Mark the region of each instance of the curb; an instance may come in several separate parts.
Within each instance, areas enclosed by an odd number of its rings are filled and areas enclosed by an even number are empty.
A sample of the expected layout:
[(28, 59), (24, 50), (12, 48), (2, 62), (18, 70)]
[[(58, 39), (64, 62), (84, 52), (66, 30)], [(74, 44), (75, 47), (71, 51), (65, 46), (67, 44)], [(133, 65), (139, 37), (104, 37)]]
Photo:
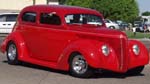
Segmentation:
[(144, 38), (140, 39), (132, 39), (134, 40), (145, 41), (149, 41), (150, 43), (150, 39), (148, 38)]

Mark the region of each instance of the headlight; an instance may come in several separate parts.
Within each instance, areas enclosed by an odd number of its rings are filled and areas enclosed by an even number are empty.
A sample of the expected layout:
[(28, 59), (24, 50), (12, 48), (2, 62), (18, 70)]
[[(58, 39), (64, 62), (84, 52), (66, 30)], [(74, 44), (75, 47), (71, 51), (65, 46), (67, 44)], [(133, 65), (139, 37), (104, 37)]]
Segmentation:
[(133, 47), (133, 51), (135, 55), (139, 55), (140, 50), (138, 45), (133, 45), (132, 49)]
[(108, 56), (110, 52), (109, 47), (106, 45), (104, 45), (100, 48), (102, 49), (102, 53), (106, 56)]

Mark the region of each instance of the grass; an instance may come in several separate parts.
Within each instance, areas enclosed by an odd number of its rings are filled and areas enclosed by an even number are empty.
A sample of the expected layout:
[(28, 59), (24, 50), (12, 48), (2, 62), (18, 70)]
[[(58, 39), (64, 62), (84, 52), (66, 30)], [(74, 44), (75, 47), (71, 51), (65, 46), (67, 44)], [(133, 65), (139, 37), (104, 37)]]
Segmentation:
[(134, 33), (130, 31), (125, 31), (126, 35), (127, 33), (128, 38), (133, 38), (137, 39), (146, 38), (150, 38), (150, 33), (149, 32), (147, 33), (140, 32), (136, 32), (136, 35), (134, 37)]

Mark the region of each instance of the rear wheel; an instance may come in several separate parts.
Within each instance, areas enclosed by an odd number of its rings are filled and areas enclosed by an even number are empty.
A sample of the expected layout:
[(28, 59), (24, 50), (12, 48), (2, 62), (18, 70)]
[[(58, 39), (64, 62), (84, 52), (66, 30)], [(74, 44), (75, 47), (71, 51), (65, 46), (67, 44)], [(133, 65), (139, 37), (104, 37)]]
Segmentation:
[(128, 73), (125, 74), (130, 75), (137, 75), (141, 73), (143, 71), (144, 67), (145, 66), (140, 66), (138, 67), (137, 67), (126, 72)]
[(136, 28), (136, 32), (140, 32), (144, 32), (140, 30), (142, 29), (139, 28)]
[(82, 55), (74, 55), (76, 56), (72, 56), (70, 60), (70, 74), (73, 76), (83, 78), (87, 78), (91, 76), (92, 76), (93, 72), (92, 73), (92, 68), (88, 65), (86, 61)]
[(17, 48), (15, 44), (16, 43), (10, 42), (7, 47), (7, 56), (8, 64), (10, 64), (15, 65), (19, 63), (18, 58), (18, 53)]
[(108, 27), (111, 29), (115, 29), (115, 27), (113, 26)]

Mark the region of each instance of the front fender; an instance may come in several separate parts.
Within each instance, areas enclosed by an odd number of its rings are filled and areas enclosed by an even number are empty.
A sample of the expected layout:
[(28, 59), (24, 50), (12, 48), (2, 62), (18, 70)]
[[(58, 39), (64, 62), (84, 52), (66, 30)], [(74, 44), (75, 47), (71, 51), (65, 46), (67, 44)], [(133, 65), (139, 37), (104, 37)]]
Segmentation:
[[(148, 50), (146, 48), (141, 42), (134, 40), (129, 40), (129, 69), (134, 68), (139, 66), (143, 66), (147, 64), (148, 64), (149, 60)], [(139, 55), (135, 55), (133, 52), (132, 46), (135, 44), (138, 45), (140, 49), (140, 51)]]
[(99, 59), (96, 58), (97, 54), (96, 56), (98, 50), (95, 49), (97, 49), (96, 46), (95, 46), (88, 40), (80, 40), (72, 42), (68, 45), (67, 46), (62, 53), (62, 54), (59, 59), (58, 62), (58, 67), (59, 69), (68, 70), (69, 68), (69, 61), (70, 55), (74, 52), (78, 52), (83, 55), (86, 60), (87, 61), (89, 65), (93, 66), (94, 64), (94, 66), (98, 64), (99, 64), (100, 60), (99, 62)]
[(118, 68), (118, 60), (114, 54), (113, 50), (112, 49), (112, 53), (111, 55), (107, 57), (102, 54), (101, 51), (101, 47), (103, 44), (107, 44), (106, 43), (93, 40), (92, 41), (90, 40), (77, 40), (79, 41), (72, 42), (65, 48), (63, 52), (58, 61), (58, 63), (57, 67), (60, 69), (65, 70), (69, 70), (69, 61), (68, 61), (72, 52), (78, 52), (83, 55), (89, 65), (94, 68), (101, 68), (105, 69), (114, 70)]

